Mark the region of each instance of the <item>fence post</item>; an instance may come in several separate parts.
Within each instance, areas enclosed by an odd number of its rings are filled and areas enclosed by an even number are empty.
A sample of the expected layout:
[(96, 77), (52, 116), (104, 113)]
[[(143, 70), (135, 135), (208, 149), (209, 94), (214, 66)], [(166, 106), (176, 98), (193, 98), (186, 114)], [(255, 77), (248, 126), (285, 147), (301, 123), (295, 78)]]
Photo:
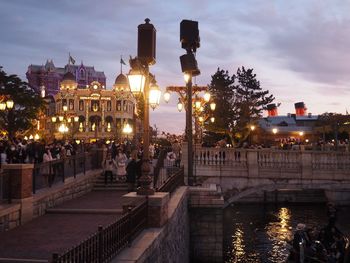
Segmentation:
[(57, 263), (58, 261), (58, 257), (59, 257), (58, 253), (53, 253), (52, 256), (52, 263)]
[(83, 156), (83, 160), (84, 166), (83, 164), (84, 172), (84, 176), (86, 173), (86, 160), (85, 156), (86, 158), (86, 153), (84, 152)]
[(103, 262), (103, 229), (102, 225), (99, 225), (98, 228), (98, 262), (101, 263)]
[(74, 178), (76, 178), (76, 155), (74, 155), (73, 158), (73, 168)]
[(8, 189), (8, 204), (11, 204), (12, 202), (12, 175), (11, 177), (8, 171), (7, 175), (8, 173), (8, 187), (7, 185)]
[(62, 160), (62, 182), (65, 182), (65, 168), (66, 158), (65, 156)]
[(132, 213), (132, 208), (130, 205), (128, 208), (128, 215), (127, 213), (128, 219), (128, 238), (127, 240), (129, 248), (131, 246), (132, 234), (132, 226), (133, 228), (132, 220), (131, 211)]

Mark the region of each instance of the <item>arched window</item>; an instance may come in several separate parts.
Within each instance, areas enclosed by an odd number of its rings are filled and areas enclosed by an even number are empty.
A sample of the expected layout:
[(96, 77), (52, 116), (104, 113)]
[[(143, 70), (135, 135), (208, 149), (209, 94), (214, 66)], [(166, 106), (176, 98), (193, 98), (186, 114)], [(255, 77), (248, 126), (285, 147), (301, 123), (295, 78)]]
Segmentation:
[(84, 69), (80, 69), (80, 78), (85, 78), (85, 73)]

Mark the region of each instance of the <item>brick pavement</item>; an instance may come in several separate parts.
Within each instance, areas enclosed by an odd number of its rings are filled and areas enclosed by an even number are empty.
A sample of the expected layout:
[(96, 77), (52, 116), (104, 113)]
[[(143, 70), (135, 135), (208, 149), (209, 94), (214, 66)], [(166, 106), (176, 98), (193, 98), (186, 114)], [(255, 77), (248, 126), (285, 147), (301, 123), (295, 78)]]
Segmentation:
[[(98, 225), (107, 225), (115, 221), (120, 216), (115, 214), (98, 214), (47, 214), (36, 219), (24, 225), (9, 231), (0, 234), (0, 258), (46, 259), (50, 259), (53, 252), (59, 253), (76, 245), (90, 235), (97, 231)], [(127, 192), (119, 191), (101, 191), (95, 192), (93, 191), (83, 196), (60, 205), (54, 208), (75, 209), (121, 209), (120, 197)]]

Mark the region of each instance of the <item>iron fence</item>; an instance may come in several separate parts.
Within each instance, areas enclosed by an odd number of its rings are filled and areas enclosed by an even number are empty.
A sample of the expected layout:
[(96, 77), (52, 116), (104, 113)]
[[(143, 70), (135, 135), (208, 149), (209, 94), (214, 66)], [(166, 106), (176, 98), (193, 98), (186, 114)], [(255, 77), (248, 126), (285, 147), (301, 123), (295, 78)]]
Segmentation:
[(73, 177), (75, 178), (77, 174), (86, 173), (86, 171), (99, 168), (103, 160), (99, 161), (99, 155), (95, 152), (90, 152), (88, 153), (81, 153), (73, 156), (67, 157), (60, 159), (47, 162), (39, 163), (34, 164), (32, 180), (33, 180), (33, 193), (36, 193), (37, 190), (49, 187), (60, 182), (64, 182), (68, 178)]
[(94, 263), (103, 263), (108, 262), (120, 252), (124, 248), (131, 243), (138, 233), (147, 227), (148, 200), (146, 200), (137, 206), (129, 209), (129, 211), (116, 221), (104, 228), (101, 226), (98, 227), (98, 231), (93, 234), (79, 244), (60, 255), (56, 253), (52, 255), (51, 263), (58, 263), (85, 262)]
[(177, 169), (177, 171), (170, 175), (157, 189), (157, 191), (162, 192), (168, 192), (172, 193), (176, 188), (182, 185), (184, 185), (184, 167), (180, 167), (182, 168)]

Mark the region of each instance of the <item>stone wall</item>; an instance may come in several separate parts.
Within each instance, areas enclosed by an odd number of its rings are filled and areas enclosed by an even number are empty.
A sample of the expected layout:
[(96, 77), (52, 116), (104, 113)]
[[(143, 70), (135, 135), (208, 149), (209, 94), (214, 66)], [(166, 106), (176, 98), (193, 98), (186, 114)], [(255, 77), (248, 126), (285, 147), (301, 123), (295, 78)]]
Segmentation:
[(16, 227), (20, 225), (20, 207), (19, 203), (14, 205), (0, 205), (0, 233), (11, 229)]
[(184, 186), (179, 188), (172, 194), (168, 204), (168, 221), (162, 228), (149, 228), (143, 231), (132, 243), (131, 247), (123, 250), (112, 262), (135, 263), (155, 263), (174, 262), (189, 263), (189, 219), (187, 203), (188, 205), (188, 188)]
[(190, 256), (191, 262), (206, 263), (206, 262), (215, 263), (223, 262), (223, 212), (224, 200), (222, 196), (220, 187), (213, 184), (201, 187), (191, 187), (190, 190), (189, 209), (190, 217)]
[(102, 171), (100, 170), (91, 170), (87, 171), (85, 175), (81, 175), (76, 178), (70, 178), (66, 179), (64, 185), (57, 185), (39, 192), (33, 196), (33, 216), (34, 218), (45, 214), (46, 209), (50, 208), (83, 195), (92, 190), (96, 178), (100, 175)]
[(75, 178), (67, 178), (64, 184), (55, 185), (51, 188), (46, 188), (38, 191), (34, 196), (21, 199), (13, 199), (11, 204), (6, 204), (0, 205), (0, 233), (24, 224), (34, 218), (45, 214), (46, 209), (83, 195), (92, 190), (96, 178), (101, 174), (102, 170), (90, 170), (92, 171), (87, 171), (85, 175), (81, 174)]

